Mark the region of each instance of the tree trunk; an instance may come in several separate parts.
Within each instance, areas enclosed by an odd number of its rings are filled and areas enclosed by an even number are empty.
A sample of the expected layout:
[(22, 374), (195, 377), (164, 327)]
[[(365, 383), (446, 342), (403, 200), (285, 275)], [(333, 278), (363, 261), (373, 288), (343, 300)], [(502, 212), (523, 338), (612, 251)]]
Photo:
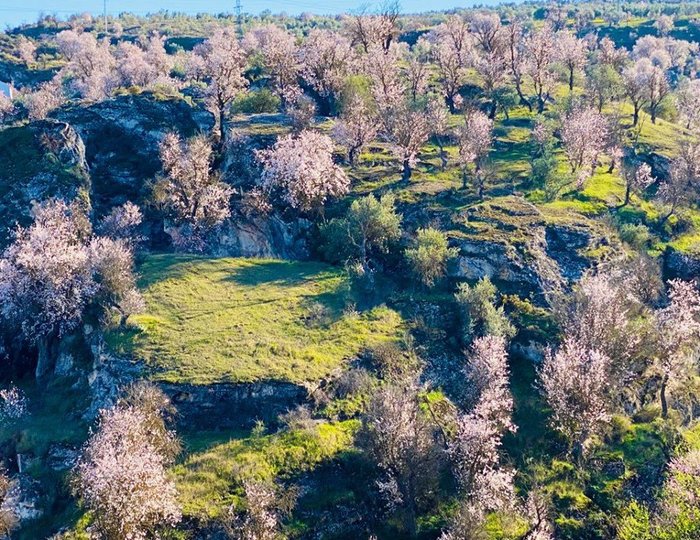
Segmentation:
[(475, 181), (477, 189), (477, 193), (480, 200), (484, 201), (485, 181), (481, 174), (481, 167), (477, 164), (475, 172)]
[(524, 105), (528, 108), (529, 112), (532, 112), (532, 105), (530, 101), (526, 98), (522, 91), (521, 85), (518, 81), (515, 86), (516, 87), (516, 91), (519, 97), (520, 103), (522, 105)]
[(618, 209), (623, 208), (629, 204), (631, 193), (631, 184), (627, 182), (626, 186), (625, 195), (623, 203), (621, 204), (617, 207)]
[(454, 100), (454, 95), (450, 95), (446, 97), (446, 103), (451, 114), (455, 114), (456, 110)]
[(650, 111), (652, 124), (656, 124), (657, 112), (657, 107), (655, 106), (650, 108)]
[(662, 411), (662, 418), (666, 419), (668, 415), (668, 406), (666, 393), (668, 381), (668, 375), (664, 375), (661, 383), (660, 390), (660, 399)]
[(412, 172), (409, 159), (404, 159), (402, 169), (402, 179), (404, 182), (408, 182), (410, 180)]
[(496, 116), (497, 112), (497, 103), (494, 99), (490, 105), (489, 114), (488, 116), (490, 120), (494, 120)]
[(573, 457), (575, 461), (579, 466), (583, 464), (585, 453), (585, 444), (588, 437), (588, 433), (584, 432), (574, 444), (572, 451)]
[(351, 147), (348, 152), (348, 158), (350, 166), (353, 168), (355, 167), (356, 159), (356, 154), (358, 149), (354, 147)]
[(222, 105), (219, 109), (219, 113), (218, 117), (219, 121), (220, 147), (223, 150), (226, 141), (225, 126), (225, 115), (224, 108)]
[(570, 93), (573, 92), (574, 86), (574, 70), (575, 69), (571, 68), (569, 70), (569, 87)]
[(663, 217), (661, 218), (659, 222), (659, 226), (663, 226), (670, 217), (674, 214), (675, 210), (675, 202), (671, 207), (670, 211)]
[(638, 104), (634, 104), (633, 121), (633, 127), (636, 126), (637, 126), (639, 119), (639, 108)]

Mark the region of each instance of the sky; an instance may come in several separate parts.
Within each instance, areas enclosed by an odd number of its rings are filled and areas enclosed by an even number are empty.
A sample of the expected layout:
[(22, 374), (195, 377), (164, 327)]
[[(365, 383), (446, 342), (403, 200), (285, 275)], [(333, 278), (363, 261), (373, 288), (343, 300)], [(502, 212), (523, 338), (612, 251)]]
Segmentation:
[[(34, 22), (41, 13), (52, 14), (65, 18), (74, 13), (90, 12), (94, 14), (101, 14), (103, 10), (103, 0), (0, 0), (0, 28), (13, 27), (25, 22)], [(204, 12), (217, 13), (234, 11), (235, 0), (107, 0), (107, 10), (111, 15), (126, 11), (141, 15), (162, 10), (192, 13)], [(290, 14), (298, 14), (302, 12), (309, 12), (321, 14), (335, 14), (356, 9), (364, 3), (375, 5), (379, 2), (357, 0), (241, 0), (243, 12), (256, 14), (263, 10), (268, 9), (275, 13), (284, 11)], [(470, 0), (401, 0), (402, 11), (411, 13), (424, 11), (449, 9), (457, 6), (464, 7), (476, 3)], [(479, 0), (480, 4), (497, 3), (492, 0)]]

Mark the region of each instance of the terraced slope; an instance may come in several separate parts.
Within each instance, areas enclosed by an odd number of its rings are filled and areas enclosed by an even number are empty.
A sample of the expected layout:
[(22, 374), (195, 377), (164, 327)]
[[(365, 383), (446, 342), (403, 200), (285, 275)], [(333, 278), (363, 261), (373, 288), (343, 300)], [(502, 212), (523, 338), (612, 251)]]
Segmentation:
[(199, 384), (269, 380), (300, 382), (315, 380), (326, 376), (366, 347), (398, 337), (402, 326), (401, 315), (383, 305), (357, 312), (349, 284), (342, 270), (321, 263), (255, 259), (208, 259), (189, 256), (156, 255), (147, 258), (140, 268), (141, 282), (147, 305), (146, 313), (131, 317), (128, 329), (110, 335), (108, 341), (116, 351), (144, 361), (156, 380)]

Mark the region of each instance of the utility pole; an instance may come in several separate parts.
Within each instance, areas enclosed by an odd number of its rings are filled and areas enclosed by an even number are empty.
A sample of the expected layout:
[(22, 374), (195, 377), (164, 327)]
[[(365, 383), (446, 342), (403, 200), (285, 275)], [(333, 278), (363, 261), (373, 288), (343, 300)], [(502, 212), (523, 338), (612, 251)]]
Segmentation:
[(103, 12), (104, 28), (105, 38), (107, 35), (108, 30), (107, 15), (107, 0), (103, 0)]
[(241, 0), (236, 0), (235, 9), (237, 20), (237, 31), (239, 39), (242, 39), (243, 35), (242, 18), (242, 9)]

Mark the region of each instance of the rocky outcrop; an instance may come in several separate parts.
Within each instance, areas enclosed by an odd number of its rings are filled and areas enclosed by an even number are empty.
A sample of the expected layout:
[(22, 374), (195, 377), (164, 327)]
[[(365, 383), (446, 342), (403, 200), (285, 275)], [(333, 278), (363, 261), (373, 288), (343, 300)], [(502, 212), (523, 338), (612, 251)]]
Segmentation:
[(291, 222), (286, 222), (276, 215), (247, 218), (235, 218), (227, 222), (218, 233), (215, 243), (214, 255), (221, 256), (265, 257), (272, 258), (297, 259), (305, 259), (309, 256), (307, 237), (311, 224), (308, 220), (298, 219)]
[(79, 196), (87, 203), (91, 186), (85, 146), (82, 139), (72, 126), (64, 122), (53, 120), (32, 122), (25, 126), (9, 128), (0, 131), (0, 161), (3, 165), (0, 169), (0, 215), (4, 216), (0, 223), (0, 245), (6, 244), (9, 239), (9, 233), (16, 223), (27, 226), (31, 220), (30, 215), (32, 204), (53, 197), (71, 200)]
[(664, 275), (667, 279), (678, 278), (686, 280), (690, 280), (700, 278), (700, 254), (684, 253), (670, 247), (664, 252), (663, 261)]
[(117, 401), (121, 388), (133, 381), (141, 376), (142, 366), (135, 362), (115, 354), (107, 347), (101, 334), (86, 327), (86, 338), (89, 343), (92, 359), (91, 369), (87, 375), (87, 385), (91, 398), (90, 404), (83, 414), (83, 420), (90, 421), (97, 417), (100, 410), (110, 407)]
[(215, 429), (249, 427), (257, 420), (262, 420), (267, 423), (276, 421), (277, 416), (305, 401), (308, 397), (308, 390), (303, 386), (287, 382), (275, 381), (262, 381), (247, 383), (219, 383), (203, 385), (159, 383), (162, 390), (170, 397), (177, 409), (179, 423), (186, 427), (196, 427), (200, 429)]
[(452, 224), (451, 244), (458, 249), (459, 254), (450, 269), (451, 276), (472, 281), (486, 277), (498, 283), (502, 291), (531, 297), (541, 303), (543, 292), (572, 283), (580, 278), (582, 274), (595, 260), (590, 254), (610, 241), (584, 218), (574, 223), (560, 222), (542, 214), (536, 207), (519, 197), (509, 197), (496, 201), (486, 202), (471, 208), (455, 217)]
[(175, 130), (185, 137), (210, 130), (214, 123), (213, 116), (204, 110), (193, 107), (184, 100), (159, 100), (149, 93), (138, 95), (122, 96), (86, 107), (78, 105), (57, 111), (55, 115), (59, 119), (70, 124), (83, 139), (93, 181), (93, 203), (99, 207), (108, 207), (129, 200), (136, 201), (147, 192), (147, 181), (153, 178), (160, 169), (158, 145), (166, 132)]
[(26, 521), (33, 520), (39, 518), (44, 514), (40, 504), (41, 492), (40, 490), (41, 486), (39, 482), (26, 474), (18, 474), (12, 479), (9, 490), (5, 499), (0, 507), (0, 511), (5, 511), (12, 515), (21, 524)]

